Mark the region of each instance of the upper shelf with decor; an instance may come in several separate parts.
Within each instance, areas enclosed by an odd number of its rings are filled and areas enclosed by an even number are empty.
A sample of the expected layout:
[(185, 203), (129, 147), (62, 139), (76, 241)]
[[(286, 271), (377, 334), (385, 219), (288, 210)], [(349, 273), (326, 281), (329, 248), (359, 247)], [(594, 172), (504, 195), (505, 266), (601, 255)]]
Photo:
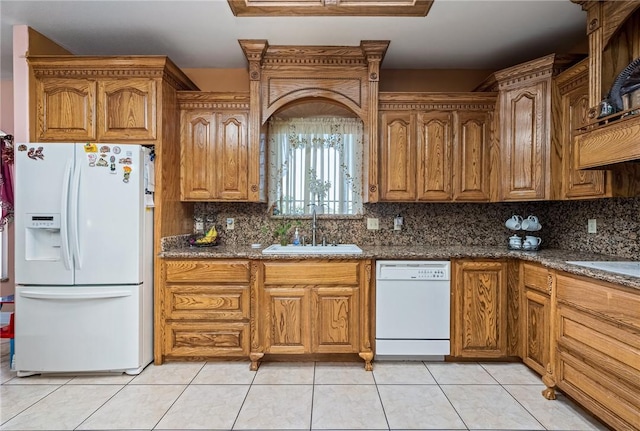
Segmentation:
[(577, 156), (577, 167), (581, 169), (601, 167), (614, 167), (618, 164), (633, 161), (640, 161), (640, 1), (611, 1), (571, 0), (581, 5), (587, 13), (587, 32), (589, 39), (589, 104), (588, 123), (576, 133)]

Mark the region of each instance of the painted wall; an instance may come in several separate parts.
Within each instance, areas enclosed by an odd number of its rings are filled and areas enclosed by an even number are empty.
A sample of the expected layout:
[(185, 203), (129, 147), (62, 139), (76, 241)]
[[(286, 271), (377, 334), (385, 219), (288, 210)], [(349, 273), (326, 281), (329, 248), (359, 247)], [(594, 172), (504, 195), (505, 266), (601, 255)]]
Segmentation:
[[(13, 81), (0, 81), (0, 130), (8, 134), (14, 134), (13, 101)], [(13, 252), (14, 234), (13, 223), (10, 223), (5, 229), (5, 234), (8, 235), (8, 246), (6, 251), (7, 255), (7, 278), (0, 281), (0, 296), (4, 296), (14, 293), (14, 287), (13, 281), (14, 277), (14, 265)], [(10, 307), (3, 307), (4, 312), (12, 311)]]
[(248, 69), (190, 69), (186, 68), (182, 71), (199, 87), (201, 91), (214, 92), (249, 92), (249, 78)]
[(380, 72), (380, 82), (379, 87), (380, 91), (387, 92), (465, 92), (472, 91), (490, 75), (495, 70), (467, 70), (461, 69), (447, 70), (443, 69), (435, 70), (414, 70), (382, 69)]
[[(1, 95), (0, 100), (0, 128), (6, 132), (11, 132), (14, 136), (14, 142), (30, 142), (30, 128), (29, 119), (31, 114), (30, 99), (30, 73), (25, 54), (36, 55), (63, 55), (72, 53), (41, 34), (25, 25), (13, 26), (13, 80), (0, 82)], [(12, 223), (9, 228), (8, 255), (8, 278), (0, 284), (0, 294), (4, 296), (14, 293), (15, 289), (14, 266), (14, 232)], [(2, 311), (12, 311), (9, 307), (7, 309)]]

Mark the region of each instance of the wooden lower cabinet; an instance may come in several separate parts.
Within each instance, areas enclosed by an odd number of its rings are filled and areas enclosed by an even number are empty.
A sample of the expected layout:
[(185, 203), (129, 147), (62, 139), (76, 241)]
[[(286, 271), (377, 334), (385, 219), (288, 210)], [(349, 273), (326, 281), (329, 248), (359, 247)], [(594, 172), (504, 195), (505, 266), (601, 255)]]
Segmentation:
[(557, 345), (554, 375), (556, 386), (616, 430), (640, 430), (640, 342), (640, 296), (636, 290), (609, 283), (564, 273), (558, 273), (556, 282), (557, 294), (557, 308), (555, 312)]
[(195, 260), (167, 260), (163, 261), (162, 269), (165, 282), (156, 298), (156, 336), (155, 363), (161, 363), (166, 359), (224, 357), (248, 357), (250, 342), (250, 266), (248, 260)]
[(523, 308), (522, 331), (523, 347), (522, 358), (524, 363), (541, 375), (545, 375), (550, 365), (551, 296), (552, 279), (547, 269), (539, 265), (527, 263), (522, 263), (523, 281)]
[(251, 357), (253, 369), (257, 369), (259, 360), (266, 354), (321, 354), (352, 353), (359, 354), (365, 361), (366, 368), (370, 370), (373, 357), (370, 324), (371, 309), (370, 286), (371, 262), (350, 260), (289, 260), (281, 261), (254, 262), (256, 275), (252, 286), (255, 303), (252, 307), (256, 312), (256, 324), (252, 329)]
[(453, 260), (452, 265), (452, 309), (451, 334), (452, 356), (457, 357), (486, 358), (499, 358), (507, 356), (507, 299), (506, 274), (507, 262), (500, 260)]

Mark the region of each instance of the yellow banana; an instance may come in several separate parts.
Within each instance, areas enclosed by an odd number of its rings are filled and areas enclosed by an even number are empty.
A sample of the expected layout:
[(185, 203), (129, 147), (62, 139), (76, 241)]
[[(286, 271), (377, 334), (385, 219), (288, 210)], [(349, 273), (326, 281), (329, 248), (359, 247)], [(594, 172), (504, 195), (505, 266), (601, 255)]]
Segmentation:
[(212, 226), (204, 237), (196, 240), (196, 244), (209, 244), (215, 242), (217, 238), (218, 234), (217, 230), (216, 230), (215, 226)]

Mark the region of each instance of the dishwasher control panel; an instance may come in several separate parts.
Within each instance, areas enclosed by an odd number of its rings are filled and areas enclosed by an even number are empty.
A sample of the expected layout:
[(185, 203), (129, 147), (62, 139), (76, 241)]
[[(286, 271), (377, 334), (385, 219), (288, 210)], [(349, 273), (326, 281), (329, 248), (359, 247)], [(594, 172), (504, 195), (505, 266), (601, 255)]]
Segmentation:
[(377, 280), (450, 280), (450, 261), (379, 261), (377, 264)]

